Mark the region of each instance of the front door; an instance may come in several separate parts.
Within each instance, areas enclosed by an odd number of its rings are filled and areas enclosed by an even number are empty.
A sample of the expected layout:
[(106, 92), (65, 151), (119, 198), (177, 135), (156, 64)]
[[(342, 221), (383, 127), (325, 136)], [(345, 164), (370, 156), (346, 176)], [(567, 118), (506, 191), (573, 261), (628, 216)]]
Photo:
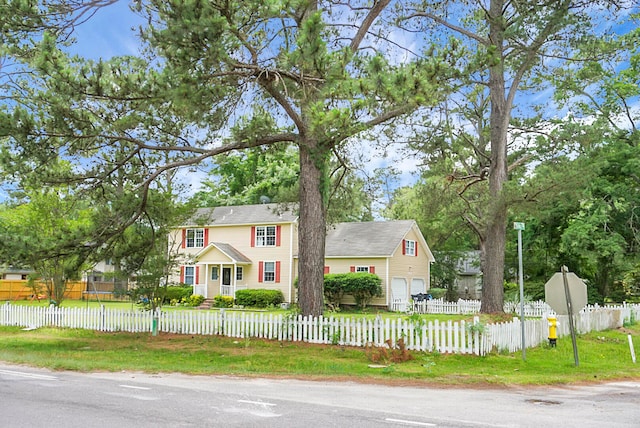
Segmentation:
[(222, 272), (221, 294), (227, 296), (228, 296), (232, 295), (231, 284), (231, 277), (232, 269), (228, 267), (223, 267)]

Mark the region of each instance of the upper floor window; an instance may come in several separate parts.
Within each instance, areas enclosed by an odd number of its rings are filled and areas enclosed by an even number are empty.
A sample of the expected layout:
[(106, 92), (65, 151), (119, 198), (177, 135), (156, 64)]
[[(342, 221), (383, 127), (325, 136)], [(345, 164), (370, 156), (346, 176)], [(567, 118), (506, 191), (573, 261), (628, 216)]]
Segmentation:
[(255, 242), (256, 246), (277, 246), (277, 226), (256, 226), (255, 229)]
[(405, 255), (412, 256), (416, 256), (417, 254), (416, 241), (410, 240), (404, 240), (403, 254)]
[(204, 247), (205, 235), (204, 229), (200, 228), (198, 229), (186, 229), (184, 239), (184, 243), (186, 248), (200, 248)]
[(364, 272), (368, 273), (369, 271), (369, 266), (357, 266), (356, 268), (356, 272)]

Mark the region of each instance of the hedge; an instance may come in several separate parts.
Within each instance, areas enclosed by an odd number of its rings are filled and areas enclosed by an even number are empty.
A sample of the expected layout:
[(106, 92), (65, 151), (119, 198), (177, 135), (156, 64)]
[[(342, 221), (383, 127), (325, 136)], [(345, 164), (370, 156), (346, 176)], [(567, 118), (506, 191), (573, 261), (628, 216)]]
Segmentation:
[(168, 304), (173, 300), (178, 302), (182, 302), (184, 297), (185, 300), (188, 300), (193, 293), (193, 287), (189, 285), (185, 285), (183, 286), (170, 286), (166, 287), (165, 292), (163, 298), (163, 303)]
[(284, 302), (284, 298), (283, 294), (280, 290), (258, 289), (247, 289), (243, 290), (237, 290), (235, 295), (236, 305), (240, 306), (249, 307), (265, 308), (265, 307), (278, 305)]

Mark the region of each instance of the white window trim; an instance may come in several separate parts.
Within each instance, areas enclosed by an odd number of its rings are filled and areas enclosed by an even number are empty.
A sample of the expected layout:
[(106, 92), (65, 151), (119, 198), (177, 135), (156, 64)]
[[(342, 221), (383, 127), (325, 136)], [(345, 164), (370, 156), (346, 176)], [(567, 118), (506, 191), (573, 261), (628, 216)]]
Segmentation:
[[(218, 266), (212, 266), (211, 269), (211, 277), (210, 277), (212, 281), (216, 281), (219, 280), (220, 274)], [(215, 278), (214, 275), (214, 271), (215, 273)]]
[(405, 240), (405, 255), (410, 256), (415, 256), (416, 254), (416, 250), (417, 242), (413, 240)]
[[(185, 266), (184, 269), (184, 284), (191, 285), (195, 285), (196, 279), (196, 267), (194, 266)], [(188, 276), (192, 278), (192, 282), (190, 284), (187, 280)], [(192, 270), (192, 272), (189, 276), (188, 271), (188, 270)]]
[[(255, 231), (256, 234), (255, 239), (256, 247), (275, 247), (277, 244), (277, 226), (273, 225), (271, 226), (256, 226)], [(273, 228), (273, 235), (268, 234), (269, 230)], [(269, 241), (271, 237), (274, 243), (270, 244)], [(261, 235), (260, 233), (264, 233)]]
[(355, 272), (358, 273), (369, 273), (370, 269), (370, 266), (356, 266), (355, 268)]
[[(275, 283), (276, 279), (276, 262), (274, 261), (264, 261), (263, 264), (263, 270), (262, 274), (263, 278), (262, 279), (264, 283)], [(268, 264), (270, 264), (273, 266), (273, 270), (268, 272), (267, 267)], [(269, 273), (273, 274), (273, 279), (267, 279), (267, 273)]]
[[(185, 238), (185, 248), (204, 248), (204, 228), (192, 228), (186, 229)], [(189, 231), (193, 233), (193, 237), (192, 239), (193, 243), (190, 245)]]
[(242, 266), (236, 266), (236, 281), (243, 281), (244, 274)]

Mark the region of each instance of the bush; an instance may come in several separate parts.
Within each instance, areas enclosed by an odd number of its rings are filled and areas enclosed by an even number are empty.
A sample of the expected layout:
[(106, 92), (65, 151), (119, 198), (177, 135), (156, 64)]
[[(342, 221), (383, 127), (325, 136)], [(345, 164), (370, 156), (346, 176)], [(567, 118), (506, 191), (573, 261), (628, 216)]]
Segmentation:
[(181, 286), (170, 286), (166, 287), (165, 292), (163, 298), (163, 303), (168, 304), (172, 301), (180, 302), (189, 299), (193, 292), (193, 287), (189, 285), (183, 285)]
[(345, 286), (345, 292), (354, 296), (354, 298), (358, 307), (364, 309), (369, 302), (375, 297), (381, 297), (383, 293), (380, 277), (374, 274), (362, 272), (363, 273), (352, 273), (344, 274)]
[(217, 308), (229, 308), (233, 307), (234, 302), (234, 298), (231, 296), (216, 295), (214, 298), (213, 306)]
[(345, 285), (343, 279), (344, 274), (325, 274), (324, 279), (323, 291), (325, 304), (329, 307), (330, 310), (335, 310), (339, 309), (339, 306), (345, 292)]
[(240, 290), (236, 291), (236, 304), (240, 306), (251, 307), (265, 308), (269, 306), (275, 306), (284, 302), (284, 296), (280, 290), (256, 289), (247, 289), (245, 290)]
[(196, 307), (203, 303), (205, 299), (204, 296), (196, 294), (193, 294), (187, 298), (187, 303), (190, 306)]
[(338, 309), (342, 299), (345, 294), (351, 294), (354, 298), (358, 307), (365, 308), (372, 298), (382, 296), (383, 291), (381, 285), (381, 280), (377, 275), (360, 271), (359, 273), (347, 273), (325, 274), (324, 279), (323, 292), (325, 303), (332, 311)]

